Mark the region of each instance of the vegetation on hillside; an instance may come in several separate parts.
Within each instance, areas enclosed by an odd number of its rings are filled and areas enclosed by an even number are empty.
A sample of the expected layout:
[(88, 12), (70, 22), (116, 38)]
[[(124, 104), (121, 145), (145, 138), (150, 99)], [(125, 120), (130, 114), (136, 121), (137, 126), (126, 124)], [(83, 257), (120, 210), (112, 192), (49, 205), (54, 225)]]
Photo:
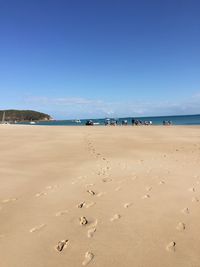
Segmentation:
[(5, 121), (13, 122), (15, 121), (19, 122), (26, 121), (37, 121), (50, 120), (52, 119), (50, 115), (43, 113), (31, 110), (0, 110), (0, 121), (1, 123), (3, 116), (4, 111), (5, 113)]

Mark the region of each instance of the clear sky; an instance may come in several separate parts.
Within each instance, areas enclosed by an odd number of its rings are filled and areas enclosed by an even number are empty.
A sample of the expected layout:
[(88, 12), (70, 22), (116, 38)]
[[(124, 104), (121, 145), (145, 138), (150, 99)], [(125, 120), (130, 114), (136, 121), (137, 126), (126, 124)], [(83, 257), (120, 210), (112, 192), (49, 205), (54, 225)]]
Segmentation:
[(188, 114), (200, 113), (200, 0), (189, 0), (83, 0), (0, 0), (0, 109), (33, 109), (46, 112), (58, 119), (121, 116)]

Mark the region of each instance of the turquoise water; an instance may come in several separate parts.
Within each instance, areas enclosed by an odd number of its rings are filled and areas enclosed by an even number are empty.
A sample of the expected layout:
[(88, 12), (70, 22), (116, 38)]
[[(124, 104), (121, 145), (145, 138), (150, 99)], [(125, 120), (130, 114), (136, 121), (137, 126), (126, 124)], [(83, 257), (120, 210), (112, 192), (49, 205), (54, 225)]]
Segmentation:
[[(172, 121), (172, 124), (175, 125), (200, 125), (200, 115), (183, 115), (179, 116), (167, 116), (147, 117), (134, 117), (134, 119), (138, 119), (144, 121), (152, 121), (153, 125), (162, 125), (163, 121)], [(87, 120), (83, 119), (82, 121), (81, 119), (81, 123), (76, 123), (75, 121), (71, 120), (61, 120), (42, 122), (38, 122), (34, 125), (40, 125), (59, 126), (80, 126), (85, 125), (85, 124)], [(117, 118), (117, 119), (120, 125), (122, 121), (122, 120), (126, 119), (128, 122), (128, 124), (131, 124), (132, 117), (128, 117), (126, 118)], [(104, 125), (104, 123), (105, 119), (93, 119), (92, 118), (93, 122), (97, 122), (101, 124), (99, 125)], [(28, 123), (19, 123), (22, 124), (30, 124)]]

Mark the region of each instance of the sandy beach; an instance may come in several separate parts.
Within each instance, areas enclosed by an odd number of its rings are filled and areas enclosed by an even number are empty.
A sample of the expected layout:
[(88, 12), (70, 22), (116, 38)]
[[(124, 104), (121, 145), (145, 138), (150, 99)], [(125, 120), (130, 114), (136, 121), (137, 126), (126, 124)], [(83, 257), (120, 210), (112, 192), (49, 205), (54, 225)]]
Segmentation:
[(200, 237), (199, 233), (200, 213), (200, 127), (171, 126), (132, 127), (57, 127), (1, 125), (0, 132), (0, 267), (54, 267), (63, 266), (76, 267), (80, 266), (113, 267), (200, 267)]

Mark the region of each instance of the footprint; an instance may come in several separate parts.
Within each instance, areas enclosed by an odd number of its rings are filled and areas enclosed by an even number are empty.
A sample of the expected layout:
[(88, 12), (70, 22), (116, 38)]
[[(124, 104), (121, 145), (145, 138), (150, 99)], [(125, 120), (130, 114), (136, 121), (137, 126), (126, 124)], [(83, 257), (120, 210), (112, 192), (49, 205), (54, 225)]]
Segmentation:
[(50, 186), (46, 186), (47, 191), (48, 190), (52, 190), (55, 189), (59, 187), (58, 185), (48, 185)]
[(117, 187), (116, 189), (115, 187), (115, 191), (120, 191), (121, 189), (121, 187)]
[(185, 214), (189, 214), (190, 213), (189, 208), (184, 208), (181, 212)]
[(88, 224), (88, 222), (86, 218), (86, 217), (83, 216), (79, 218), (80, 224), (80, 225), (84, 225)]
[(46, 189), (49, 190), (53, 189), (53, 186), (46, 186)]
[(173, 241), (171, 242), (166, 246), (166, 250), (170, 251), (171, 252), (175, 252), (176, 246), (176, 242)]
[(121, 215), (117, 214), (116, 214), (109, 220), (112, 222), (121, 218)]
[(94, 227), (93, 227), (89, 229), (87, 233), (88, 238), (92, 238), (93, 237), (95, 232), (96, 232), (96, 228)]
[(98, 222), (97, 218), (95, 221), (90, 224), (90, 228), (96, 227), (98, 223)]
[(10, 198), (2, 200), (2, 203), (5, 204), (11, 202), (17, 201), (17, 198)]
[(159, 185), (165, 184), (165, 181), (163, 180), (162, 179), (159, 183)]
[(97, 197), (100, 197), (106, 194), (106, 192), (101, 192), (97, 194)]
[(41, 224), (41, 225), (33, 227), (33, 228), (28, 231), (31, 233), (32, 233), (40, 230), (46, 226), (46, 224)]
[(74, 181), (72, 181), (71, 184), (73, 185), (79, 182), (76, 180)]
[(85, 206), (85, 202), (80, 202), (77, 206), (77, 208), (83, 208)]
[(151, 197), (149, 196), (151, 195), (147, 194), (143, 196), (142, 199), (147, 199)]
[(94, 254), (91, 252), (86, 252), (85, 254), (85, 258), (83, 262), (82, 263), (83, 266), (85, 266), (90, 263), (93, 259), (94, 258)]
[(39, 197), (44, 196), (48, 194), (45, 192), (40, 192), (38, 193), (34, 196)]
[(152, 189), (152, 187), (150, 186), (148, 187), (146, 187), (146, 191), (151, 191)]
[(197, 197), (193, 197), (195, 198), (192, 198), (192, 202), (199, 202), (199, 199)]
[(191, 188), (189, 188), (190, 193), (191, 192), (195, 192), (195, 188), (193, 187)]
[(61, 242), (60, 240), (55, 248), (56, 250), (60, 252), (64, 249), (66, 248), (67, 244), (69, 241), (70, 240), (62, 240)]
[(87, 192), (91, 195), (95, 195), (95, 192), (92, 190), (87, 190)]
[(86, 204), (86, 208), (89, 208), (95, 205), (97, 203), (93, 202), (89, 202), (91, 203)]
[(58, 212), (54, 215), (58, 217), (59, 216), (66, 215), (68, 212), (68, 210), (63, 210)]
[(111, 182), (113, 180), (110, 178), (104, 178), (103, 177), (102, 182), (106, 183), (107, 182)]
[(124, 206), (124, 208), (128, 208), (133, 204), (131, 203), (125, 203)]
[(180, 221), (176, 227), (177, 230), (180, 231), (184, 231), (186, 227), (184, 223), (181, 222)]

